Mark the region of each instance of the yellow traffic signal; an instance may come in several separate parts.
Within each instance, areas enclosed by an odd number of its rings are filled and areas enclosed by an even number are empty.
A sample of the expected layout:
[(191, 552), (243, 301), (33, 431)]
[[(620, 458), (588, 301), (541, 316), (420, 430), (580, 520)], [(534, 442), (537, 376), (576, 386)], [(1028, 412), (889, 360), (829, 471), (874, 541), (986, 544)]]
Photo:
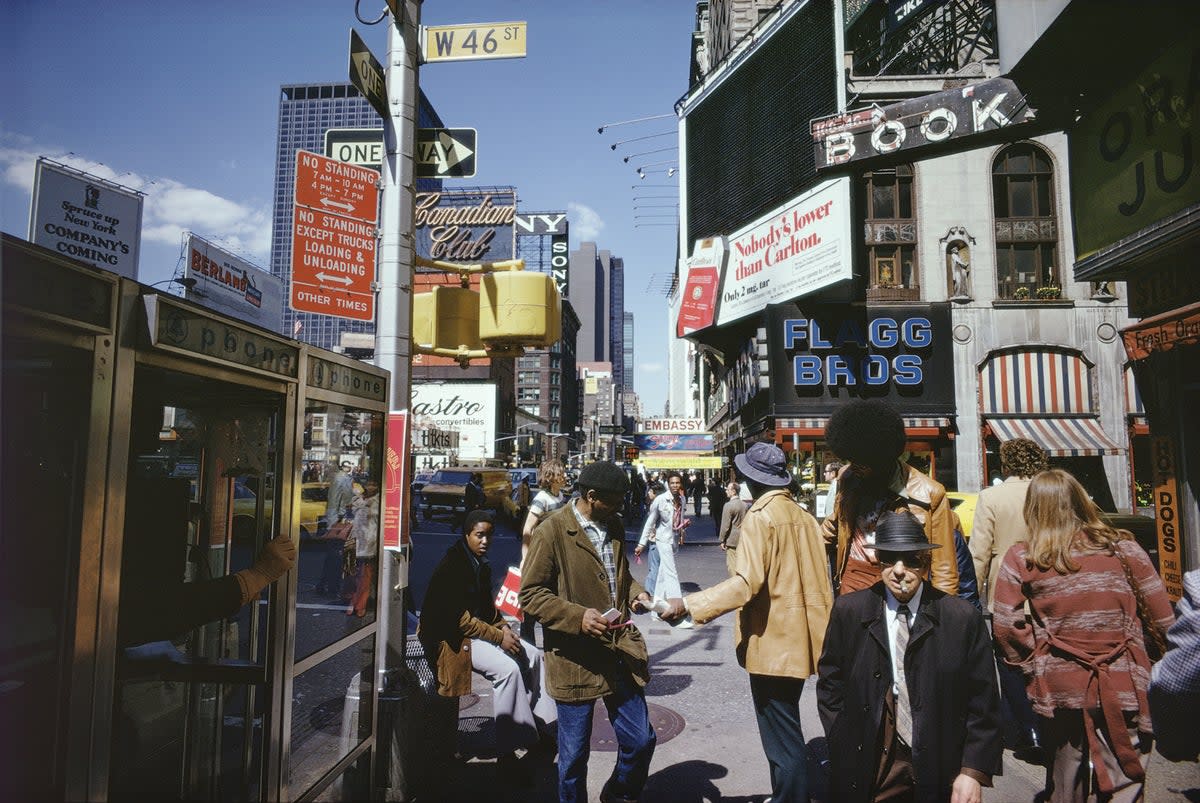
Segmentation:
[(431, 292), (415, 294), (413, 298), (412, 334), (416, 344), (434, 349), (475, 350), (484, 348), (479, 336), (480, 294), (467, 288), (444, 286), (434, 286)]
[(552, 277), (542, 273), (518, 270), (488, 273), (483, 275), (480, 282), (478, 329), (479, 339), (491, 345), (514, 345), (536, 347), (549, 347), (561, 338), (561, 299)]

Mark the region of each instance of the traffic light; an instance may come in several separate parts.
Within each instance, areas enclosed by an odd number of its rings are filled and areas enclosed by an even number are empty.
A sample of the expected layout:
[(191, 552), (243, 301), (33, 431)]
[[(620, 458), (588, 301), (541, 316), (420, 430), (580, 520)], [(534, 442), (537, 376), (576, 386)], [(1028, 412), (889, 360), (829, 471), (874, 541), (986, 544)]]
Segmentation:
[(413, 339), (416, 344), (436, 349), (460, 349), (475, 350), (484, 348), (479, 336), (480, 294), (467, 288), (447, 286), (434, 286), (431, 292), (413, 295)]
[(561, 338), (561, 299), (552, 277), (544, 273), (519, 271), (502, 271), (482, 275), (480, 283), (479, 338), (490, 345), (513, 345), (539, 347), (549, 347)]

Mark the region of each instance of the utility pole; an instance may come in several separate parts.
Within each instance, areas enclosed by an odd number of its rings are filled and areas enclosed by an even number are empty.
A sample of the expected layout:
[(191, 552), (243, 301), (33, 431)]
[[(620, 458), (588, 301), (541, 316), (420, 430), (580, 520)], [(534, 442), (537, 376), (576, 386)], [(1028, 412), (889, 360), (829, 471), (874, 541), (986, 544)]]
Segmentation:
[[(382, 187), (375, 355), (375, 364), (391, 374), (389, 411), (409, 411), (411, 396), (411, 336), (412, 292), (415, 245), (414, 232), (415, 176), (414, 152), (417, 126), (420, 0), (389, 0), (395, 23), (389, 26), (387, 58), (385, 67), (390, 115), (384, 122), (384, 158), (382, 166)], [(385, 549), (381, 562), (380, 635), (386, 642), (384, 670), (403, 667), (405, 628), (403, 592), (408, 583), (411, 548), (403, 545), (400, 550)]]

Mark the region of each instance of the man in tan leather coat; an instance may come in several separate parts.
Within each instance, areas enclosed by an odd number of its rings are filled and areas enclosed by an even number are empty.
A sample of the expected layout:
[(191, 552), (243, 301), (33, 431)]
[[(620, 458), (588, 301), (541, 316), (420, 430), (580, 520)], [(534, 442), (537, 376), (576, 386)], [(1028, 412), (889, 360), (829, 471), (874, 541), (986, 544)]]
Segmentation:
[(958, 591), (958, 571), (955, 556), (954, 526), (944, 486), (900, 460), (906, 443), (903, 419), (890, 405), (880, 400), (853, 400), (837, 409), (826, 428), (826, 442), (833, 453), (849, 463), (840, 471), (833, 513), (822, 523), (826, 542), (836, 548), (833, 572), (839, 595), (871, 587), (882, 577), (873, 546), (875, 520), (883, 510), (908, 510), (921, 522), (928, 540), (942, 548), (934, 552), (929, 577), (931, 584), (947, 594), (956, 595)]
[(772, 801), (808, 801), (806, 745), (801, 727), (799, 700), (805, 680), (815, 674), (832, 603), (832, 591), (827, 573), (824, 545), (817, 521), (794, 502), (786, 490), (790, 479), (784, 453), (773, 444), (756, 443), (734, 460), (754, 499), (742, 522), (733, 576), (717, 585), (684, 598), (684, 604), (694, 621), (700, 625), (730, 611), (738, 610), (735, 631), (737, 661), (747, 670), (763, 747), (771, 769)]

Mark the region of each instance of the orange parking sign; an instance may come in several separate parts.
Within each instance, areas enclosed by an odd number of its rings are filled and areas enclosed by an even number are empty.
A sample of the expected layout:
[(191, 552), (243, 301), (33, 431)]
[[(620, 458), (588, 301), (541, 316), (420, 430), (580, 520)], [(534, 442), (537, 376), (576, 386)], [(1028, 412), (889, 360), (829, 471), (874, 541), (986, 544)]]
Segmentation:
[(322, 155), (301, 150), (297, 152), (294, 199), (296, 204), (324, 212), (346, 216), (370, 223), (376, 222), (378, 218), (380, 172), (357, 165), (329, 158)]
[(353, 219), (311, 210), (297, 205), (294, 209), (291, 296), (292, 309), (359, 320), (374, 320), (374, 293), (371, 287), (375, 277), (376, 241), (373, 226)]

